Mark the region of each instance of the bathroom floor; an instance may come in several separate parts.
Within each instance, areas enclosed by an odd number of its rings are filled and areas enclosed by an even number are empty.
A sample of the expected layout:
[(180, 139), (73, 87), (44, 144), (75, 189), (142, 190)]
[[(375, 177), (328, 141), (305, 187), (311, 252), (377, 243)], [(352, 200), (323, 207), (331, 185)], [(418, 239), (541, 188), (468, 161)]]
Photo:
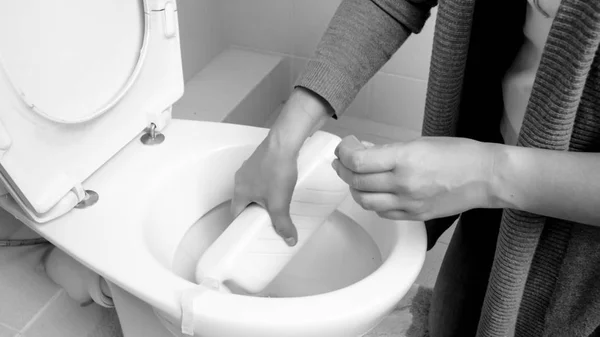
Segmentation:
[[(396, 310), (389, 315), (376, 327), (366, 335), (363, 337), (406, 337), (406, 333), (412, 322), (412, 314), (409, 312), (412, 298), (416, 292), (417, 286), (415, 285), (398, 305)], [(417, 337), (416, 335), (411, 337)]]

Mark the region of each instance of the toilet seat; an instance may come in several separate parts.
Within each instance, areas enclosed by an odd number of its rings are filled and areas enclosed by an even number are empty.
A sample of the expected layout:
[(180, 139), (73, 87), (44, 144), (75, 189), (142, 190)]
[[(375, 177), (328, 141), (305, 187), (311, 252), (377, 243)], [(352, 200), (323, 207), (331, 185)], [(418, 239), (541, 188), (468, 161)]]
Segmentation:
[(42, 223), (58, 217), (68, 212), (86, 197), (84, 181), (151, 123), (160, 132), (170, 120), (170, 106), (184, 93), (175, 0), (154, 0), (132, 1), (110, 0), (99, 2), (94, 11), (90, 11), (89, 2), (61, 0), (50, 2), (43, 0), (23, 0), (11, 3), (0, 15), (0, 90), (2, 94), (0, 120), (0, 177), (4, 185), (32, 220)]
[[(30, 224), (32, 228), (70, 255), (114, 284), (149, 304), (170, 321), (174, 330), (179, 329), (182, 315), (182, 295), (195, 293), (199, 286), (176, 275), (168, 267), (177, 245), (195, 220), (230, 196), (233, 186), (232, 179), (217, 179), (215, 175), (230, 175), (265, 137), (268, 130), (231, 124), (174, 120), (164, 131), (166, 139), (160, 146), (146, 147), (135, 139), (87, 181), (87, 185), (105, 197), (92, 207), (69, 212), (59, 219), (38, 225), (32, 223), (19, 212), (18, 205), (10, 199), (0, 199), (1, 206)], [(376, 214), (363, 210), (349, 197), (339, 209), (367, 229), (386, 258), (382, 266), (365, 279), (342, 289), (319, 295), (291, 298), (264, 298), (225, 294), (210, 289), (203, 291), (193, 306), (194, 331), (207, 336), (333, 336), (355, 336), (368, 330), (401, 299), (416, 278), (424, 261), (426, 237), (423, 223), (399, 222), (378, 218)], [(168, 179), (200, 187), (213, 180), (219, 184), (206, 186), (212, 192), (201, 202), (186, 194), (184, 198), (174, 198), (182, 188)], [(331, 330), (334, 321), (349, 325), (344, 334)], [(156, 218), (149, 210), (162, 206), (156, 213), (171, 214), (168, 218)], [(195, 180), (190, 178), (192, 173), (199, 177)], [(166, 225), (164, 219), (171, 219)], [(149, 216), (156, 224), (150, 223)]]

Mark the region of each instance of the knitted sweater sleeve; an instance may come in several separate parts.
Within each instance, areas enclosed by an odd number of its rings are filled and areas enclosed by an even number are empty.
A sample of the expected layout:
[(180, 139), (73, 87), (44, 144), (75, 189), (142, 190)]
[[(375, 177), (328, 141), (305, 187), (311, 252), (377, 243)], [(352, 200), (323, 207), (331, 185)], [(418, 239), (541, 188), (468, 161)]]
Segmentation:
[(437, 4), (437, 0), (344, 0), (336, 11), (313, 56), (295, 85), (308, 89), (319, 95), (328, 102), (337, 114), (343, 113), (366, 83), (391, 57), (411, 33), (419, 33), (430, 15), (431, 8)]

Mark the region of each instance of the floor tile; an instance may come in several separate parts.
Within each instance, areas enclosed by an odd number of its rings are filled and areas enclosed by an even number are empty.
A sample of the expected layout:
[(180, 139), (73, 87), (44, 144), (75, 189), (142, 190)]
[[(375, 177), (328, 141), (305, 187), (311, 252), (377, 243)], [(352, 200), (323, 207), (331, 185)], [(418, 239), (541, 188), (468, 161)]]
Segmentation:
[(41, 266), (41, 260), (45, 252), (49, 249), (49, 245), (38, 246), (0, 248), (0, 269), (2, 273), (0, 277), (0, 322), (17, 330), (23, 328), (38, 312), (60, 289), (49, 279)]
[(406, 332), (410, 326), (412, 320), (412, 316), (409, 312), (409, 307), (401, 310), (395, 310), (389, 315), (376, 327), (367, 334), (366, 333), (365, 337), (404, 337), (406, 334)]
[(22, 334), (26, 337), (83, 337), (91, 334), (98, 329), (99, 325), (103, 322), (105, 317), (111, 315), (111, 310), (102, 307), (94, 303), (86, 307), (82, 307), (74, 301), (62, 290), (61, 293), (40, 315), (30, 326), (23, 330)]
[(398, 303), (396, 307), (396, 309), (402, 310), (411, 305), (413, 298), (416, 294), (420, 286), (420, 285), (416, 283), (414, 284), (413, 284), (409, 290), (405, 295)]

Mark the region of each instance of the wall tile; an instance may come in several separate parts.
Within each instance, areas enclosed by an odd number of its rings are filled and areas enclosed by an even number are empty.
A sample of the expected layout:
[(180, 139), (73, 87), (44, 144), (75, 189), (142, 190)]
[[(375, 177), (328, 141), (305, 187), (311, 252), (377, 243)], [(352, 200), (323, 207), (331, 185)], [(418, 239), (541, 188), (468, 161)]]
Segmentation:
[(297, 56), (308, 57), (312, 56), (314, 51), (336, 10), (341, 2), (341, 0), (292, 0), (293, 6), (291, 30), (291, 37), (293, 41), (293, 54)]
[(178, 3), (178, 13), (184, 75), (186, 81), (191, 78), (204, 67), (217, 55), (226, 47), (221, 24), (219, 0), (180, 0)]
[(287, 100), (290, 94), (291, 94), (293, 82), (291, 81), (292, 65), (291, 57), (286, 56), (277, 66), (272, 72), (268, 79), (270, 90), (269, 94), (275, 98), (269, 108), (269, 114), (276, 109), (280, 105)]
[(265, 124), (272, 110), (270, 107), (275, 105), (271, 94), (269, 79), (265, 78), (261, 83), (259, 83), (227, 117), (224, 122), (227, 122), (237, 124), (261, 127)]
[[(362, 118), (366, 118), (368, 114), (368, 101), (371, 89), (370, 87), (372, 80), (365, 85), (357, 95), (355, 99), (345, 112), (343, 116), (348, 116)], [(291, 65), (291, 86), (293, 86), (298, 78), (302, 73), (308, 62), (308, 58), (292, 56), (290, 57)]]
[(99, 324), (106, 323), (105, 317), (111, 315), (111, 310), (99, 306), (94, 304), (84, 307), (80, 306), (68, 296), (63, 290), (60, 295), (49, 305), (33, 323), (22, 332), (23, 337), (77, 337), (86, 336), (99, 328)]
[(291, 54), (293, 49), (293, 44), (290, 35), (291, 26), (290, 22), (292, 14), (292, 0), (220, 0), (222, 28), (228, 42), (233, 45), (249, 47), (255, 49), (282, 53)]
[(0, 337), (14, 337), (18, 335), (18, 333), (17, 331), (2, 325), (0, 325)]
[(369, 118), (374, 121), (393, 125), (415, 130), (421, 130), (424, 110), (427, 85), (425, 81), (411, 79), (381, 73), (375, 75), (371, 94)]
[(8, 238), (22, 228), (24, 225), (12, 215), (3, 209), (0, 208), (0, 239), (6, 239)]
[[(177, 118), (199, 120), (223, 121), (234, 109), (245, 109), (243, 102), (250, 95), (256, 96), (254, 89), (271, 76), (275, 70), (279, 70), (284, 78), (282, 87), (287, 89), (289, 72), (289, 68), (285, 67), (278, 68), (285, 61), (283, 57), (234, 48), (229, 48), (218, 56), (206, 67), (202, 71), (187, 82), (184, 95), (174, 106), (173, 116)], [(275, 92), (268, 91), (262, 91), (260, 98), (253, 98), (260, 103), (261, 101), (274, 102), (271, 106), (273, 110), (281, 100), (274, 97)], [(238, 112), (245, 113), (244, 111), (238, 110)], [(270, 109), (266, 114), (270, 113)]]
[(290, 56), (291, 68), (291, 86), (293, 86), (298, 78), (302, 73), (307, 64), (309, 59), (307, 58), (292, 56), (291, 58)]
[(361, 90), (357, 95), (354, 100), (346, 110), (344, 114), (341, 118), (345, 116), (355, 117), (360, 118), (367, 118), (369, 109), (369, 100), (372, 88), (371, 87), (371, 82), (368, 82)]
[(382, 72), (405, 76), (417, 79), (427, 80), (428, 78), (433, 38), (433, 34), (435, 23), (435, 16), (438, 10), (434, 9), (430, 18), (423, 29), (420, 33), (411, 35), (390, 60), (382, 69)]
[(409, 311), (409, 308), (405, 308), (402, 310), (396, 310), (391, 313), (382, 320), (377, 326), (367, 333), (364, 337), (379, 337), (406, 336), (407, 331), (411, 325), (412, 319), (412, 315)]
[(16, 330), (23, 328), (54, 295), (60, 290), (47, 276), (41, 265), (41, 260), (44, 253), (50, 248), (47, 244), (42, 246), (17, 247), (0, 250), (0, 268), (2, 272), (0, 278), (0, 322)]

